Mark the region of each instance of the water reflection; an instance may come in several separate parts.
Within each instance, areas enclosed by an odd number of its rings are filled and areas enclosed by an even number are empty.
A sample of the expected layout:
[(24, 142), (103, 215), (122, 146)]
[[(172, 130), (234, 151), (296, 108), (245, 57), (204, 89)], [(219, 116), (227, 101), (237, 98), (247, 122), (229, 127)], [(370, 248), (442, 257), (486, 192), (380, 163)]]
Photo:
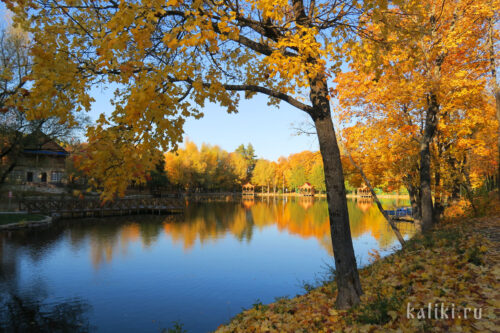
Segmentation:
[[(184, 250), (188, 251), (198, 242), (202, 245), (219, 239), (229, 234), (241, 242), (250, 242), (255, 229), (259, 230), (274, 225), (280, 231), (306, 239), (314, 237), (325, 250), (332, 254), (329, 221), (326, 201), (309, 197), (285, 200), (250, 198), (237, 203), (189, 203), (185, 214), (168, 216), (139, 216), (78, 221), (64, 221), (49, 229), (32, 231), (23, 231), (14, 233), (9, 236), (9, 241), (25, 248), (34, 261), (60, 238), (62, 234), (67, 233), (73, 248), (78, 250), (85, 242), (90, 242), (90, 256), (94, 268), (99, 269), (102, 265), (111, 263), (115, 255), (126, 256), (131, 245), (139, 242), (144, 249), (153, 246), (162, 232), (177, 244), (181, 244)], [(385, 220), (371, 200), (362, 199), (348, 201), (352, 236), (354, 241), (365, 234), (371, 235), (377, 241), (378, 248), (386, 248), (394, 243), (396, 238)], [(410, 236), (414, 231), (413, 225), (406, 223), (398, 223), (403, 236)], [(3, 262), (0, 266), (0, 274), (7, 274), (14, 262)], [(385, 201), (383, 205), (389, 209), (406, 202)], [(6, 236), (0, 237), (0, 243)]]
[[(78, 248), (85, 238), (89, 238), (91, 260), (94, 268), (98, 269), (104, 264), (110, 264), (115, 255), (126, 256), (131, 245), (139, 242), (143, 248), (148, 248), (154, 245), (161, 233), (172, 239), (173, 243), (182, 246), (187, 253), (199, 242), (203, 246), (229, 235), (241, 242), (251, 242), (254, 230), (261, 230), (267, 227), (276, 226), (280, 232), (300, 237), (304, 239), (315, 238), (328, 253), (332, 254), (329, 221), (326, 201), (312, 198), (303, 198), (285, 201), (274, 199), (261, 200), (257, 198), (252, 200), (247, 199), (239, 203), (190, 203), (184, 215), (170, 216), (145, 216), (99, 220), (89, 222), (71, 221), (71, 229), (67, 231), (74, 247)], [(351, 230), (354, 241), (364, 235), (369, 235), (376, 240), (378, 248), (386, 248), (395, 243), (396, 237), (374, 204), (368, 200), (351, 201), (347, 202), (351, 224)], [(399, 223), (403, 236), (410, 236), (413, 232), (413, 226), (408, 223)], [(390, 208), (400, 203), (386, 201), (384, 205)], [(58, 237), (56, 231), (45, 243)], [(64, 224), (59, 226), (59, 230), (65, 230)], [(31, 244), (30, 248), (38, 248), (37, 244)], [(35, 256), (37, 251), (32, 251)]]
[[(198, 239), (202, 243), (215, 240), (228, 233), (241, 241), (250, 241), (254, 228), (261, 229), (269, 226), (276, 225), (280, 231), (306, 238), (314, 237), (331, 254), (330, 228), (326, 201), (308, 197), (288, 201), (274, 200), (271, 205), (267, 200), (245, 200), (239, 205), (230, 205), (226, 203), (198, 204), (190, 204), (182, 222), (174, 221), (164, 223), (164, 231), (177, 243), (182, 243), (185, 250), (192, 248)], [(352, 235), (354, 240), (368, 233), (375, 238), (380, 248), (385, 248), (393, 244), (396, 238), (387, 223), (374, 204), (370, 200), (348, 201)], [(399, 223), (403, 236), (409, 236), (414, 232), (412, 224), (407, 223)], [(399, 204), (394, 201), (387, 201), (383, 204), (389, 208), (394, 207)]]
[[(184, 214), (169, 216), (136, 216), (115, 218), (61, 221), (48, 228), (0, 234), (0, 328), (9, 331), (154, 331), (177, 320), (185, 323), (187, 329), (194, 332), (212, 330), (258, 298), (264, 302), (271, 302), (276, 296), (293, 295), (300, 292), (297, 281), (312, 280), (326, 260), (331, 260), (331, 245), (327, 201), (308, 198), (281, 200), (274, 198), (256, 199), (239, 202), (207, 203), (189, 203)], [(352, 233), (357, 257), (375, 248), (380, 250), (396, 244), (396, 239), (383, 217), (370, 201), (348, 201)], [(399, 224), (403, 235), (409, 236), (414, 232), (411, 224)], [(386, 208), (403, 204), (387, 201)]]
[[(15, 241), (11, 242), (10, 234), (4, 235), (0, 239), (0, 330), (7, 332), (88, 332), (96, 327), (91, 326), (88, 317), (88, 311), (92, 308), (87, 302), (78, 297), (71, 299), (60, 299), (56, 302), (50, 301), (49, 296), (44, 280), (36, 276), (27, 287), (21, 283), (19, 255), (25, 251), (23, 237), (14, 237)], [(35, 237), (27, 254), (34, 261), (38, 261), (43, 255), (43, 251), (35, 251), (42, 249), (41, 244), (47, 244), (52, 237), (45, 237), (41, 238)], [(18, 236), (26, 233), (20, 232)]]
[(88, 332), (92, 329), (86, 313), (91, 307), (80, 300), (60, 301), (54, 304), (46, 304), (43, 298), (37, 298), (36, 296), (2, 292), (2, 298), (0, 306), (4, 311), (0, 311), (0, 327), (7, 332)]

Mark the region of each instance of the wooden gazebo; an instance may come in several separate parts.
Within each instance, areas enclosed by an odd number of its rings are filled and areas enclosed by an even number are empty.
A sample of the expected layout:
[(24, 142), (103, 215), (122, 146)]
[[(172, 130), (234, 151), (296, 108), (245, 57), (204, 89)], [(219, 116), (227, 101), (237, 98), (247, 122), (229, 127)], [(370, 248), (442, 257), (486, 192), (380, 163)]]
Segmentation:
[(370, 198), (372, 197), (370, 189), (366, 186), (364, 186), (359, 188), (358, 187), (357, 192), (358, 196), (362, 198)]
[(242, 195), (250, 196), (254, 196), (255, 192), (254, 193), (255, 186), (250, 183), (246, 183), (246, 184), (242, 186)]
[(309, 183), (307, 182), (305, 183), (299, 187), (299, 191), (300, 195), (305, 196), (314, 196), (315, 192), (315, 190), (313, 186)]

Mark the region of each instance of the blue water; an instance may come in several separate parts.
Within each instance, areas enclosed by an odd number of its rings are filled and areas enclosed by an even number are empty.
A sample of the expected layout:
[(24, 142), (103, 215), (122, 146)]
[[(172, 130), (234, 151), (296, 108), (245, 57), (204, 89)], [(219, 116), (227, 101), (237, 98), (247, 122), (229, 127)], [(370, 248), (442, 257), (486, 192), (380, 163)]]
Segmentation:
[[(257, 199), (253, 202), (190, 204), (185, 214), (176, 216), (135, 216), (89, 220), (61, 221), (45, 229), (0, 234), (0, 326), (9, 331), (37, 331), (160, 332), (178, 322), (189, 332), (203, 332), (212, 331), (235, 315), (256, 302), (269, 303), (277, 297), (292, 296), (303, 293), (302, 282), (314, 282), (325, 270), (325, 265), (333, 265), (333, 261), (325, 201), (304, 202), (298, 200), (265, 202)], [(376, 248), (383, 256), (396, 248), (395, 238), (374, 207), (361, 209), (353, 200), (349, 205), (354, 244), (359, 266), (366, 264), (369, 258), (368, 252)], [(409, 228), (404, 232), (408, 237), (413, 231)]]

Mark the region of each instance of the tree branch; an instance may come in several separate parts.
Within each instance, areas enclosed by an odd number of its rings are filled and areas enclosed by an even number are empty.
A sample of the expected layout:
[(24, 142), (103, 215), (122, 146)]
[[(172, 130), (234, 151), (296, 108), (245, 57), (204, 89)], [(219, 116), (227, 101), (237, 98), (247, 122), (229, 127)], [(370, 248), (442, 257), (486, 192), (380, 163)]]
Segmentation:
[(284, 93), (278, 92), (271, 89), (259, 86), (243, 84), (244, 85), (238, 85), (224, 84), (223, 86), (226, 90), (237, 91), (243, 91), (258, 92), (269, 96), (274, 97), (286, 102), (295, 107), (307, 113), (314, 111), (312, 107), (303, 103)]

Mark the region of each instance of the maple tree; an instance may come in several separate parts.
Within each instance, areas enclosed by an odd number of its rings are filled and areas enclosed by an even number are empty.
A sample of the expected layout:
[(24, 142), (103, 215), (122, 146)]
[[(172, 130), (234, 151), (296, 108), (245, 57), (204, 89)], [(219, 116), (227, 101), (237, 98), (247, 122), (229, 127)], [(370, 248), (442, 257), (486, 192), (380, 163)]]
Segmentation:
[(351, 238), (340, 155), (330, 113), (328, 78), (337, 72), (341, 62), (338, 51), (339, 42), (355, 27), (360, 8), (356, 1), (259, 1), (145, 0), (133, 2), (99, 1), (6, 0), (7, 7), (15, 13), (14, 20), (33, 36), (34, 44), (32, 52), (36, 60), (33, 68), (30, 115), (49, 114), (71, 119), (67, 103), (70, 99), (77, 110), (90, 108), (92, 99), (89, 95), (90, 88), (98, 84), (115, 83), (119, 85), (113, 101), (115, 109), (110, 117), (102, 115), (95, 126), (88, 131), (89, 141), (88, 155), (84, 162), (93, 176), (90, 180), (103, 186), (107, 193), (122, 193), (130, 180), (142, 181), (161, 157), (154, 151), (157, 146), (164, 150), (175, 149), (182, 135), (182, 126), (187, 116), (201, 117), (205, 102), (215, 102), (236, 113), (241, 91), (247, 99), (258, 93), (268, 95), (271, 106), (283, 101), (309, 114), (315, 123), (323, 161), (339, 290), (337, 306), (348, 307), (358, 303), (361, 290)]
[[(351, 71), (337, 76), (337, 91), (340, 99), (339, 118), (348, 126), (343, 132), (346, 142), (356, 161), (362, 161), (375, 184), (380, 184), (385, 177), (396, 184), (401, 183), (408, 189), (416, 217), (422, 220), (422, 229), (429, 230), (441, 210), (444, 194), (455, 191), (449, 187), (465, 176), (465, 184), (471, 184), (469, 173), (490, 172), (491, 166), (498, 162), (490, 158), (480, 171), (471, 169), (471, 156), (492, 156), (491, 136), (493, 121), (493, 110), (483, 74), (487, 71), (488, 61), (481, 46), (487, 36), (488, 22), (498, 7), (498, 1), (439, 1), (429, 0), (420, 2), (395, 2), (393, 6), (385, 8), (378, 7), (366, 13), (364, 19), (370, 38), (350, 43)], [(434, 205), (432, 200), (431, 185), (435, 185)]]
[[(491, 75), (491, 83), (493, 94), (495, 98), (496, 109), (497, 129), (497, 142), (498, 156), (499, 162), (500, 160), (500, 84), (498, 83), (497, 72), (497, 61), (500, 56), (496, 51), (496, 45), (499, 39), (499, 30), (494, 28), (495, 22), (498, 22), (498, 11), (496, 11), (487, 19), (488, 29), (487, 35), (486, 42), (484, 46), (486, 48), (489, 60), (489, 68)], [(500, 162), (498, 164), (497, 179), (497, 185), (500, 189)]]

